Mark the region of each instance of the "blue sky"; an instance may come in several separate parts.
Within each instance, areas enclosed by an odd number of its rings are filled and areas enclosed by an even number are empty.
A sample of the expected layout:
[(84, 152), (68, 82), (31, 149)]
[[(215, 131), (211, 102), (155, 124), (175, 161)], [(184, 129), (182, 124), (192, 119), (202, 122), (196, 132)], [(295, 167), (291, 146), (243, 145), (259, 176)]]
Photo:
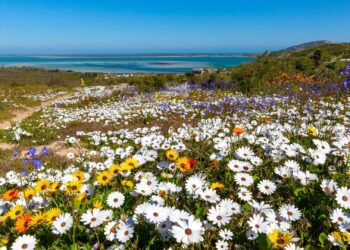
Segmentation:
[(337, 42), (346, 41), (350, 42), (350, 21), (349, 14), (350, 0), (295, 0), (291, 1), (283, 0), (238, 0), (222, 1), (204, 0), (200, 1), (192, 0), (78, 0), (0, 0), (0, 53), (114, 53), (167, 52), (260, 52), (266, 49), (272, 50), (309, 41), (325, 39)]

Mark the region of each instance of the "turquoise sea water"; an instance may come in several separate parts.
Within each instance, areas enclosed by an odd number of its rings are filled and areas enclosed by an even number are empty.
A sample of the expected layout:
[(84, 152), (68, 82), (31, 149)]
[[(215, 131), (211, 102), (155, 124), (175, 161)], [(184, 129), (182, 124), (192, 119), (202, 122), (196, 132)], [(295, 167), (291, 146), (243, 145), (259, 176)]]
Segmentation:
[(70, 70), (84, 72), (104, 72), (127, 73), (172, 73), (191, 72), (193, 68), (209, 67), (214, 68), (222, 68), (234, 66), (247, 62), (253, 61), (253, 59), (249, 57), (234, 55), (179, 55), (164, 56), (160, 55), (108, 55), (80, 56), (75, 55), (71, 56), (0, 56), (0, 66), (22, 66), (53, 69)]

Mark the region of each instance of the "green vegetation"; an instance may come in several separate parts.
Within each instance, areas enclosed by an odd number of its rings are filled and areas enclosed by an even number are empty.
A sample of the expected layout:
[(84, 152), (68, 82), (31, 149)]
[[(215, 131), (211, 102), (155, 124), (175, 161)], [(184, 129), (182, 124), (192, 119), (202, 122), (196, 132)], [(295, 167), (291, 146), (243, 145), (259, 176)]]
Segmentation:
[(80, 86), (80, 79), (83, 78), (86, 84), (93, 84), (98, 77), (104, 74), (98, 73), (83, 73), (70, 71), (66, 71), (43, 69), (23, 67), (2, 67), (0, 70), (0, 85), (20, 86), (25, 84), (32, 85), (36, 85), (38, 84), (50, 86), (50, 87), (59, 85), (69, 87), (76, 86)]
[(248, 94), (261, 93), (276, 93), (283, 83), (287, 83), (295, 88), (299, 88), (301, 84), (323, 84), (338, 83), (344, 80), (340, 74), (345, 65), (350, 62), (350, 43), (342, 43), (338, 44), (328, 44), (319, 46), (312, 48), (299, 51), (285, 53), (279, 52), (267, 52), (257, 57), (255, 62), (243, 64), (239, 66), (223, 70), (219, 70), (201, 75), (187, 74), (187, 79), (193, 83), (201, 83), (207, 85), (210, 83), (220, 88), (225, 83), (232, 83), (238, 91)]

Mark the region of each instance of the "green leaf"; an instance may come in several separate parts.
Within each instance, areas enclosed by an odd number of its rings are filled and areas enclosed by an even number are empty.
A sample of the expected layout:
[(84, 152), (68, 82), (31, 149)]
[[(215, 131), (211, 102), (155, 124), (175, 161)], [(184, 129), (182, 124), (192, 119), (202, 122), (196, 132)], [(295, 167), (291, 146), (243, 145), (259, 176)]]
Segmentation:
[(314, 246), (308, 245), (306, 246), (305, 246), (304, 250), (316, 250), (316, 248), (312, 247)]
[(303, 186), (302, 188), (298, 188), (294, 190), (294, 194), (298, 197), (303, 193), (305, 192), (305, 190)]
[(320, 241), (322, 248), (324, 245), (325, 241), (329, 240), (328, 239), (328, 238), (327, 234), (326, 234), (322, 232), (323, 233), (320, 233), (319, 237), (319, 241)]
[(272, 250), (273, 248), (272, 244), (271, 243), (268, 239), (266, 235), (267, 234), (260, 234), (258, 238), (258, 249), (261, 250)]

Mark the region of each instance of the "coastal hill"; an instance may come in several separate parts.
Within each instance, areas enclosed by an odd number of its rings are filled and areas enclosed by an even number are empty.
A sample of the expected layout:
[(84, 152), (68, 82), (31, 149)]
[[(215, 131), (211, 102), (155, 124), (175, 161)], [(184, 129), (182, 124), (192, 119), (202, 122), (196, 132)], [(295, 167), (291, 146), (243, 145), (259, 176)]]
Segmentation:
[(277, 51), (270, 52), (269, 55), (274, 58), (291, 59), (296, 59), (306, 57), (310, 57), (317, 51), (323, 55), (323, 59), (334, 61), (339, 60), (346, 60), (350, 58), (350, 43), (333, 43), (326, 40), (317, 41), (305, 43)]
[(319, 46), (324, 45), (332, 44), (332, 42), (327, 40), (322, 40), (318, 41), (314, 41), (300, 44), (291, 46), (277, 51), (272, 52), (271, 55), (278, 57), (284, 57), (292, 53), (305, 50), (307, 49), (311, 49)]
[(332, 42), (327, 40), (322, 40), (318, 41), (315, 41), (304, 43), (297, 45), (292, 46), (284, 49), (280, 50), (280, 52), (294, 51), (298, 51), (313, 48), (322, 45), (328, 44), (332, 44)]

